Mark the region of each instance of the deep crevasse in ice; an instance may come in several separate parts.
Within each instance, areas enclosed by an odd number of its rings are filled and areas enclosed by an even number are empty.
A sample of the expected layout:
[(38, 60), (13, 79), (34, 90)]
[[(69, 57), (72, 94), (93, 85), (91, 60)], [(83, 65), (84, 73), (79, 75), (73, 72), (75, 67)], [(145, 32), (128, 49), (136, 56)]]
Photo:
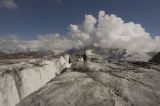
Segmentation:
[[(47, 60), (42, 60), (38, 67), (32, 64), (26, 65), (29, 63), (22, 63), (14, 65), (2, 66), (6, 68), (0, 69), (0, 106), (13, 106), (15, 105), (21, 100), (33, 92), (37, 90), (44, 85), (58, 74), (65, 68), (68, 68), (72, 65), (68, 63), (69, 55), (59, 58), (61, 59)], [(34, 63), (35, 63), (35, 61), (31, 62)]]

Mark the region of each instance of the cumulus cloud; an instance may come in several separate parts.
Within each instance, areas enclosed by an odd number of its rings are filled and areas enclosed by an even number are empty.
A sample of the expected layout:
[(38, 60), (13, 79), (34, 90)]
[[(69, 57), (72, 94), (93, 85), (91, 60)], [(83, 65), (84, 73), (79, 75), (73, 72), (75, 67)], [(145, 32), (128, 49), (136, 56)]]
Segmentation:
[(160, 43), (160, 37), (156, 36), (155, 38), (151, 38), (150, 34), (146, 32), (144, 28), (139, 24), (134, 24), (136, 23), (132, 22), (125, 23), (123, 19), (113, 14), (109, 15), (104, 12), (105, 11), (100, 11), (98, 15), (98, 19), (91, 15), (85, 15), (85, 19), (83, 23), (80, 25), (70, 25), (69, 35), (73, 41), (77, 41), (78, 44), (79, 42), (79, 46), (83, 46), (94, 45), (99, 46), (105, 48), (119, 48), (126, 49), (129, 51), (159, 51), (160, 49), (160, 47), (158, 46)]
[(0, 7), (8, 8), (13, 9), (14, 8), (18, 8), (18, 6), (15, 2), (15, 0), (0, 0)]
[(104, 11), (100, 11), (98, 17), (98, 21), (97, 25), (95, 38), (99, 41), (95, 43), (99, 44), (98, 45), (105, 48), (105, 47), (109, 47), (114, 48), (112, 47), (121, 48), (125, 48), (130, 51), (147, 51), (160, 50), (160, 48), (156, 46), (160, 44), (160, 39), (158, 38), (154, 38), (152, 39), (149, 34), (144, 29), (140, 24), (136, 24), (132, 22), (125, 23), (121, 18), (114, 15), (106, 15)]
[[(90, 15), (85, 15), (85, 18), (82, 24), (76, 25), (71, 24), (69, 27), (69, 32), (65, 35), (61, 35), (57, 33), (50, 34), (44, 35), (39, 35), (36, 40), (27, 41), (16, 39), (15, 38), (10, 41), (9, 39), (9, 41), (3, 38), (0, 38), (0, 50), (1, 50), (7, 46), (7, 48), (14, 48), (18, 49), (23, 48), (23, 49), (30, 48), (36, 50), (51, 50), (60, 49), (79, 48), (89, 46), (98, 46), (104, 48), (119, 48), (126, 49), (131, 52), (134, 51), (144, 52), (153, 51), (160, 51), (160, 39), (159, 35), (154, 38), (151, 37), (149, 33), (147, 33), (143, 27), (139, 24), (133, 23), (135, 22), (130, 22), (126, 23), (123, 19), (112, 14), (110, 15), (106, 14), (104, 11), (100, 11), (97, 20), (94, 16)], [(11, 42), (8, 45), (7, 42)], [(11, 47), (8, 46), (11, 45)]]

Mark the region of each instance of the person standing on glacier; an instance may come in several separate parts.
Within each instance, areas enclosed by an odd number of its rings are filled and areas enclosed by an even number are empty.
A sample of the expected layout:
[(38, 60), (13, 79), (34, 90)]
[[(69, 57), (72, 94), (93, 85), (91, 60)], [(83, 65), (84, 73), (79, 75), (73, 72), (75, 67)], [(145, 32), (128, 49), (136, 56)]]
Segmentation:
[(84, 64), (85, 69), (87, 66), (87, 56), (85, 52), (84, 52), (82, 56)]

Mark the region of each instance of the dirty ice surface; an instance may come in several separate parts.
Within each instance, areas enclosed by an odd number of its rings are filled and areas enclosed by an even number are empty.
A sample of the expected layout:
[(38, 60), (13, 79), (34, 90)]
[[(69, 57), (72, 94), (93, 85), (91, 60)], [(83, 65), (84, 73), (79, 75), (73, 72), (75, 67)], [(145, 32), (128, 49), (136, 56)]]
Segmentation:
[(145, 62), (129, 62), (123, 61), (112, 63), (106, 61), (102, 61), (101, 59), (97, 60), (88, 60), (88, 67), (86, 68), (83, 67), (83, 61), (78, 61), (73, 63), (71, 68), (52, 79), (47, 84), (24, 99), (19, 103), (15, 106), (160, 106), (160, 65), (153, 64)]

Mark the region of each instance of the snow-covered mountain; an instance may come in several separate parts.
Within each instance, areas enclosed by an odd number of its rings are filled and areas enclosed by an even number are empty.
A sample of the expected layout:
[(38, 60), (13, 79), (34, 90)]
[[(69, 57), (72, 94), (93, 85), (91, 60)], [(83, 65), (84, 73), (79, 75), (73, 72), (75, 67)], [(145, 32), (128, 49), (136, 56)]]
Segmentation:
[(89, 48), (75, 49), (71, 49), (69, 50), (69, 54), (76, 55), (80, 55), (81, 52), (86, 52), (84, 51), (88, 52), (88, 56), (91, 58), (92, 56), (93, 60), (95, 58), (103, 58), (103, 60), (108, 60), (113, 61), (117, 60), (130, 61), (143, 61), (147, 62), (153, 55), (151, 55), (156, 53), (144, 52), (129, 52), (125, 49), (111, 48), (106, 48), (106, 49), (98, 47), (87, 47)]
[[(115, 48), (105, 48), (90, 46), (82, 48), (79, 49), (75, 48), (63, 50), (57, 50), (41, 51), (34, 51), (26, 50), (28, 51), (11, 52), (6, 53), (4, 52), (0, 52), (0, 58), (6, 58), (11, 59), (16, 57), (17, 58), (27, 58), (31, 57), (32, 58), (36, 58), (48, 56), (53, 57), (58, 57), (67, 53), (71, 55), (75, 58), (79, 55), (79, 56), (84, 52), (88, 51), (92, 52), (92, 57), (98, 57), (96, 56), (103, 58), (105, 60), (115, 61), (116, 60), (133, 61), (144, 61), (146, 62), (152, 58), (156, 53), (157, 52), (129, 52), (125, 49)], [(90, 55), (89, 53), (88, 55)]]

